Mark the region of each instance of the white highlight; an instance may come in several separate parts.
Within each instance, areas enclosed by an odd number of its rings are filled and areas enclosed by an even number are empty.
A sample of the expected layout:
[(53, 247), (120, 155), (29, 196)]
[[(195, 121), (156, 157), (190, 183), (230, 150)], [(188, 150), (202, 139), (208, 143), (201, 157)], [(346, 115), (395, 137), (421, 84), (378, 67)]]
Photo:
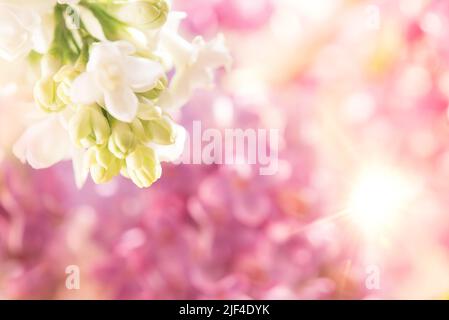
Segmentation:
[(415, 180), (401, 171), (391, 167), (380, 165), (377, 165), (368, 167), (362, 171), (356, 180), (348, 201), (348, 210), (355, 224), (367, 235), (377, 235), (393, 227), (404, 212), (404, 211), (414, 198), (417, 191), (417, 185)]

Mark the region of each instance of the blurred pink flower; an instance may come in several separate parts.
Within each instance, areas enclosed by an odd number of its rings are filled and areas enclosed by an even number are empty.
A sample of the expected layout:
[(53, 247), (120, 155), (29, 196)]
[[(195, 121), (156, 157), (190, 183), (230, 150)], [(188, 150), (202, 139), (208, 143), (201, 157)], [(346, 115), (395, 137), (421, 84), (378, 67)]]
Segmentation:
[(256, 0), (250, 1), (228, 0), (198, 0), (182, 1), (175, 1), (177, 9), (188, 13), (188, 18), (185, 23), (186, 27), (193, 33), (212, 34), (221, 29), (225, 29), (239, 31), (250, 31), (256, 29), (265, 25), (271, 16), (274, 9), (272, 4), (272, 0)]

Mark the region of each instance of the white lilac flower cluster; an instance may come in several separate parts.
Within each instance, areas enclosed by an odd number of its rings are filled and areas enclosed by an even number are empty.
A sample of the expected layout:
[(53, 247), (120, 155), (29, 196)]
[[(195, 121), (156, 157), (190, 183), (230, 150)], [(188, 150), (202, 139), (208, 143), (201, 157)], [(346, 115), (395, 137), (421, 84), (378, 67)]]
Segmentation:
[(189, 42), (180, 36), (177, 29), (185, 14), (178, 12), (170, 12), (170, 3), (166, 0), (22, 0), (8, 1), (0, 0), (0, 57), (11, 61), (27, 57), (31, 63), (39, 63), (39, 77), (34, 90), (35, 101), (42, 114), (25, 132), (14, 147), (15, 155), (36, 169), (47, 168), (63, 160), (72, 159), (77, 183), (81, 188), (89, 174), (96, 183), (105, 183), (120, 174), (131, 179), (139, 187), (148, 187), (161, 177), (161, 161), (175, 161), (180, 155), (184, 146), (185, 133), (183, 128), (175, 123), (169, 112), (184, 105), (196, 89), (209, 87), (213, 81), (213, 73), (217, 68), (229, 66), (231, 59), (226, 49), (222, 35), (207, 43), (200, 36)]

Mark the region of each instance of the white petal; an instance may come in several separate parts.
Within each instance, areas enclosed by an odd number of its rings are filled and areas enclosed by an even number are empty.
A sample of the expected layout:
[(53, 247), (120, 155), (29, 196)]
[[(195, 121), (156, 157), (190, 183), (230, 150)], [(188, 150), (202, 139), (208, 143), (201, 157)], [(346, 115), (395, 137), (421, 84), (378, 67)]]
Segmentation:
[[(180, 108), (188, 102), (192, 95), (194, 90), (198, 88), (200, 83), (199, 82), (200, 77), (198, 76), (199, 72), (193, 72), (189, 69), (185, 68), (181, 70), (178, 70), (173, 78), (168, 91), (167, 89), (162, 95), (159, 102), (161, 106), (176, 109)], [(203, 70), (202, 74), (208, 70)]]
[(15, 145), (13, 149), (14, 154), (23, 162), (28, 162), (33, 168), (38, 169), (47, 168), (63, 160), (67, 159), (70, 155), (70, 146), (68, 133), (61, 124), (57, 116), (52, 116), (30, 127), (26, 131)]
[(119, 62), (122, 56), (121, 50), (119, 46), (112, 42), (98, 42), (93, 45), (90, 51), (89, 60), (87, 64), (86, 68), (88, 72), (93, 72), (106, 65), (110, 63), (115, 63)]
[(135, 118), (137, 114), (138, 108), (138, 100), (134, 92), (129, 88), (121, 88), (117, 90), (112, 92), (105, 92), (105, 107), (108, 112), (114, 117), (119, 120), (125, 122), (132, 122)]
[(165, 26), (164, 27), (165, 29), (170, 30), (174, 32), (178, 32), (179, 27), (183, 20), (187, 18), (187, 14), (185, 12), (177, 11), (173, 11), (169, 13), (168, 18), (168, 19)]
[(178, 68), (189, 64), (195, 54), (195, 49), (192, 44), (187, 41), (176, 33), (169, 30), (163, 30), (162, 34), (160, 38), (161, 51), (163, 55), (171, 56), (174, 65)]
[[(62, 126), (68, 131), (70, 119), (75, 115), (76, 111), (70, 107), (68, 107), (58, 113), (59, 119), (61, 123)], [(48, 115), (47, 113), (46, 115)]]
[(85, 104), (89, 104), (94, 103), (98, 101), (102, 98), (102, 93), (96, 84), (93, 74), (88, 72), (85, 72), (75, 79), (72, 85), (71, 92), (71, 98), (74, 103)]
[(47, 14), (42, 15), (41, 25), (33, 30), (32, 39), (33, 49), (42, 54), (44, 54), (49, 48), (53, 40), (53, 36), (55, 25), (52, 12)]
[(33, 20), (34, 16), (27, 11), (0, 3), (0, 57), (10, 61), (23, 57), (31, 50), (32, 46), (31, 38), (32, 32), (26, 27), (35, 24)]
[(187, 15), (183, 12), (176, 12), (174, 11), (169, 13), (167, 21), (162, 30), (152, 34), (148, 32), (148, 40), (149, 44), (157, 43), (161, 56), (169, 62), (177, 66), (185, 65), (190, 59), (194, 49), (192, 45), (178, 34), (179, 25), (181, 24), (182, 20), (186, 18)]
[(162, 65), (156, 62), (152, 61), (148, 59), (133, 57), (125, 57), (125, 68), (127, 75), (128, 82), (132, 89), (136, 92), (144, 92), (153, 89), (159, 79), (164, 75), (164, 71)]
[(79, 10), (80, 16), (84, 25), (89, 33), (96, 38), (101, 41), (106, 41), (106, 37), (105, 36), (101, 25), (97, 19), (90, 10), (87, 9), (81, 6), (76, 6), (77, 10)]
[(165, 146), (161, 145), (154, 144), (150, 144), (151, 148), (157, 153), (158, 157), (161, 162), (174, 162), (178, 160), (182, 155), (184, 151), (186, 142), (187, 134), (186, 130), (181, 126), (173, 123), (174, 130), (176, 131), (176, 140), (174, 144)]
[(87, 65), (87, 70), (92, 71), (97, 70), (98, 67), (104, 67), (105, 64), (112, 63), (121, 63), (122, 59), (126, 56), (132, 55), (137, 51), (134, 45), (127, 41), (121, 40), (123, 41), (114, 41), (116, 42), (105, 41), (94, 44), (90, 52), (89, 61)]
[(136, 49), (134, 45), (127, 41), (121, 40), (122, 41), (117, 41), (112, 44), (124, 55), (133, 55), (136, 51)]
[[(159, 100), (160, 107), (169, 108), (180, 108), (190, 99), (195, 90), (208, 88), (212, 86), (214, 82), (214, 70), (223, 66), (229, 68), (231, 64), (232, 59), (224, 43), (224, 37), (221, 35), (215, 39), (207, 43), (200, 37), (195, 38), (191, 45), (192, 49), (188, 58), (178, 59), (176, 63), (176, 73), (171, 82), (169, 89), (163, 93)], [(181, 39), (178, 35), (176, 38)], [(184, 41), (180, 39), (180, 43)]]
[(200, 48), (199, 50), (197, 63), (204, 66), (204, 68), (210, 68), (215, 69), (223, 66), (229, 69), (232, 63), (232, 58), (227, 47), (226, 47), (224, 35), (220, 33), (216, 38), (206, 44), (200, 36), (196, 38), (193, 43)]

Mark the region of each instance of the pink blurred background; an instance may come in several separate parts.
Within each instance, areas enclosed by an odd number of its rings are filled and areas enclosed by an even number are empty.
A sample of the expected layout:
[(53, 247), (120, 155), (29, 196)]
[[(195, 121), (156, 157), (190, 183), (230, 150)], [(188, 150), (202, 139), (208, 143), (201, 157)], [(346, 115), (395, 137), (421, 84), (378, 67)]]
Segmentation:
[[(193, 120), (200, 120), (205, 128), (253, 128), (278, 129), (281, 134), (278, 173), (271, 176), (260, 176), (256, 165), (165, 165), (163, 178), (148, 190), (139, 190), (131, 183), (120, 178), (100, 187), (90, 183), (81, 191), (76, 189), (70, 164), (62, 164), (48, 170), (34, 171), (11, 157), (11, 145), (20, 132), (20, 114), (26, 111), (32, 99), (23, 94), (23, 70), (2, 64), (0, 109), (0, 299), (385, 299), (444, 298), (449, 294), (449, 136), (447, 113), (449, 94), (449, 2), (442, 0), (355, 1), (343, 0), (177, 0), (174, 8), (190, 14), (181, 27), (188, 38), (200, 33), (207, 38), (219, 32), (223, 33), (234, 58), (233, 70), (219, 74), (215, 90), (201, 92), (182, 110), (181, 120), (191, 130)], [(67, 266), (78, 266), (81, 273), (80, 290), (70, 290), (66, 288)], [(10, 82), (12, 78), (21, 79), (19, 87)]]

